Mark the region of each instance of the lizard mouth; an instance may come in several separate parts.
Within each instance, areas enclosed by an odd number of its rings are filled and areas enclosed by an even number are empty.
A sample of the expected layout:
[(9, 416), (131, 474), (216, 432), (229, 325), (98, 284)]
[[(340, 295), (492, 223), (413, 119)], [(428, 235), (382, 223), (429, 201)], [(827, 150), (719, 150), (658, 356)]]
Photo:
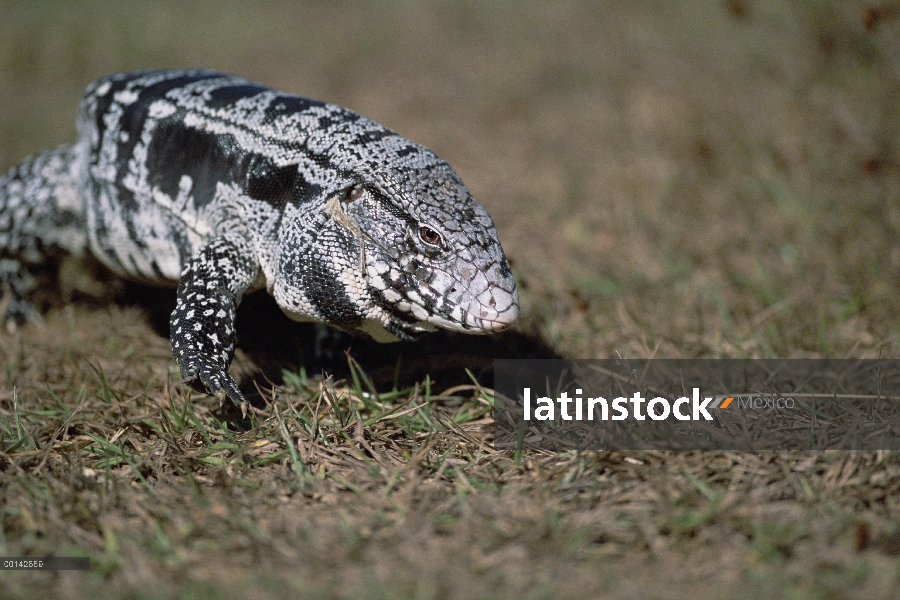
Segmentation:
[(444, 297), (444, 301), (435, 305), (425, 306), (420, 303), (425, 295), (417, 292), (405, 293), (395, 290), (390, 290), (386, 293), (374, 294), (376, 301), (390, 321), (389, 331), (398, 338), (406, 340), (416, 339), (425, 333), (441, 329), (470, 334), (482, 334), (495, 333), (509, 328), (517, 319), (520, 313), (515, 286), (510, 293), (499, 286), (490, 285), (478, 295), (470, 295), (466, 302), (458, 304)]
[(440, 329), (470, 334), (484, 334), (500, 332), (509, 328), (517, 319), (519, 315), (519, 307), (514, 304), (503, 311), (486, 310), (482, 306), (478, 316), (471, 313), (464, 313), (461, 320), (455, 319), (456, 314), (448, 316), (433, 315), (426, 319), (419, 318), (412, 312), (391, 311), (392, 332), (402, 339), (417, 339), (426, 333)]
[(520, 313), (517, 296), (499, 289), (493, 289), (472, 300), (467, 307), (457, 306), (449, 310), (427, 312), (425, 308), (414, 304), (411, 309), (393, 312), (394, 317), (407, 329), (418, 333), (440, 329), (470, 334), (488, 334), (506, 330), (516, 322)]

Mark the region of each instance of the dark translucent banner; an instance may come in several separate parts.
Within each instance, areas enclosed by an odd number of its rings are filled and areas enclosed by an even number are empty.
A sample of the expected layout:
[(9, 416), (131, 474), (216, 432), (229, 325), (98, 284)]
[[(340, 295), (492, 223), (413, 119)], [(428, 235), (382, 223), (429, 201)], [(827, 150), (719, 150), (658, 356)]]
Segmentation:
[(605, 360), (495, 360), (494, 446), (498, 449), (592, 450), (705, 449), (738, 450), (833, 449), (881, 450), (900, 449), (900, 360), (766, 360), (696, 359), (686, 360), (611, 359)]

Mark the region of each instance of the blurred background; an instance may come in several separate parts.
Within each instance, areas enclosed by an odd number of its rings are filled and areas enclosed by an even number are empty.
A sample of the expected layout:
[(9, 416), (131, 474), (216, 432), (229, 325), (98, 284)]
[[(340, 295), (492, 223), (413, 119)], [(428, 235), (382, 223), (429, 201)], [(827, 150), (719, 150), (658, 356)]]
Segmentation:
[[(113, 71), (170, 67), (217, 67), (295, 94), (345, 105), (432, 149), (452, 164), (493, 217), (520, 287), (523, 316), (514, 334), (474, 340), (550, 347), (565, 357), (900, 357), (900, 2), (895, 0), (421, 1), (0, 1), (0, 170), (35, 152), (74, 140), (76, 105), (87, 83)], [(71, 301), (45, 313), (44, 324), (0, 336), (0, 534), (0, 555), (89, 553), (96, 564), (87, 575), (34, 573), (0, 578), (0, 597), (165, 597), (192, 597), (315, 598), (580, 598), (896, 598), (900, 544), (900, 471), (896, 452), (594, 452), (515, 455), (488, 449), (493, 427), (485, 399), (431, 395), (451, 351), (469, 368), (480, 355), (447, 348), (415, 381), (415, 387), (381, 399), (415, 407), (362, 424), (373, 409), (344, 381), (327, 402), (295, 372), (280, 386), (239, 377), (264, 391), (267, 406), (247, 432), (226, 426), (211, 397), (187, 394), (172, 366), (165, 310), (153, 326), (154, 297), (142, 289), (143, 303)], [(256, 342), (265, 346), (288, 329), (267, 322)], [(422, 341), (402, 365), (427, 357)], [(240, 347), (234, 373), (246, 366)]]
[(742, 0), (659, 2), (566, 1), (198, 2), (0, 2), (0, 168), (7, 168), (29, 154), (74, 140), (75, 109), (82, 89), (95, 78), (114, 71), (168, 67), (209, 67), (229, 71), (285, 91), (345, 105), (436, 151), (453, 165), (493, 216), (520, 285), (524, 311), (520, 329), (540, 336), (564, 356), (717, 357), (898, 356), (900, 256), (900, 6), (895, 2)]

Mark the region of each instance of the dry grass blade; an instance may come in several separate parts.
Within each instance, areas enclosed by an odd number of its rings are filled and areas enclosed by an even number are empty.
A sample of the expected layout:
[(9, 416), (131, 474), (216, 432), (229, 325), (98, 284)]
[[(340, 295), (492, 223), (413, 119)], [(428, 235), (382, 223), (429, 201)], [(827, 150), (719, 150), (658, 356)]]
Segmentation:
[[(64, 262), (58, 290), (41, 276), (37, 282), (43, 323), (0, 332), (0, 556), (89, 555), (91, 572), (2, 572), (0, 594), (3, 598), (612, 598), (896, 598), (900, 547), (900, 459), (895, 452), (784, 451), (496, 452), (492, 444), (490, 370), (493, 356), (536, 356), (543, 347), (566, 357), (746, 358), (899, 357), (900, 257), (900, 13), (889, 3), (755, 0), (647, 2), (437, 0), (429, 3), (135, 2), (25, 3), (0, 0), (0, 161), (4, 170), (30, 154), (75, 139), (74, 113), (83, 86), (105, 72), (163, 66), (211, 66), (302, 95), (343, 104), (434, 150), (449, 161), (492, 215), (520, 288), (522, 320), (513, 333), (479, 341), (440, 338), (401, 350), (304, 330), (301, 344), (287, 320), (238, 328), (239, 346), (233, 371), (256, 405), (248, 421), (173, 382), (166, 294), (113, 281), (90, 263)], [(262, 313), (250, 294), (238, 314), (248, 322)], [(799, 429), (820, 415), (810, 413), (787, 426)], [(338, 342), (314, 353), (319, 337)], [(306, 372), (334, 374), (317, 382)]]

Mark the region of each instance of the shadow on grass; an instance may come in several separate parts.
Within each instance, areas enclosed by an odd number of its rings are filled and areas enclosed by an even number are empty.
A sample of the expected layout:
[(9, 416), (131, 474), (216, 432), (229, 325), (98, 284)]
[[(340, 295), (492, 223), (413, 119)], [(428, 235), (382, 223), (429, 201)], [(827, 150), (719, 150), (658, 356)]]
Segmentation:
[[(355, 359), (379, 391), (388, 390), (395, 386), (409, 387), (430, 377), (433, 392), (440, 392), (453, 386), (473, 383), (466, 370), (484, 386), (493, 387), (493, 360), (499, 358), (559, 358), (558, 354), (540, 337), (516, 331), (509, 331), (494, 335), (468, 335), (445, 332), (429, 334), (416, 341), (384, 344), (315, 324), (295, 322), (286, 317), (269, 294), (259, 292), (247, 296), (239, 307), (237, 316), (238, 346), (254, 363), (257, 371), (239, 381), (240, 388), (254, 405), (263, 405), (258, 390), (283, 383), (282, 371), (299, 372), (302, 368), (310, 376), (325, 374), (339, 379), (350, 377), (347, 352)], [(162, 290), (126, 283), (115, 302), (140, 307), (146, 313), (148, 323), (159, 336), (169, 337), (169, 316), (175, 305), (174, 290)]]
[(266, 379), (274, 383), (280, 383), (282, 370), (298, 371), (302, 366), (310, 376), (324, 373), (339, 378), (350, 377), (347, 352), (357, 361), (379, 391), (390, 389), (394, 386), (408, 387), (429, 377), (434, 391), (439, 392), (453, 386), (473, 383), (466, 369), (483, 385), (493, 387), (493, 360), (499, 358), (554, 358), (559, 356), (538, 336), (512, 331), (486, 336), (439, 332), (426, 335), (417, 341), (386, 344), (347, 334), (321, 325), (293, 322), (284, 315), (271, 297), (263, 292), (247, 296), (238, 311), (237, 326), (240, 347), (255, 363), (261, 372), (250, 381), (242, 382), (242, 387), (249, 385), (248, 393), (252, 394), (255, 380), (263, 386)]

